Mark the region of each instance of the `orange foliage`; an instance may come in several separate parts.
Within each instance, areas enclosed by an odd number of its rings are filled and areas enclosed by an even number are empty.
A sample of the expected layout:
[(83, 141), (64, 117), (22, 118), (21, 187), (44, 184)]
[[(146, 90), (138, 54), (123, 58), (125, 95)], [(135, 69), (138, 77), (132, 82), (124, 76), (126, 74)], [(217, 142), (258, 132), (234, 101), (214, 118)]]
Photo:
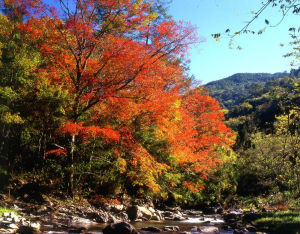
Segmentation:
[[(141, 3), (128, 0), (119, 1), (109, 0), (89, 0), (87, 1), (77, 1), (77, 11), (67, 15), (64, 21), (56, 17), (32, 17), (18, 27), (24, 35), (25, 41), (36, 46), (44, 58), (44, 64), (36, 73), (37, 79), (47, 79), (49, 83), (61, 87), (69, 93), (69, 103), (64, 108), (65, 114), (65, 123), (58, 130), (59, 134), (69, 136), (79, 136), (85, 143), (88, 139), (99, 137), (116, 148), (117, 156), (121, 157), (119, 152), (125, 152), (123, 157), (127, 160), (128, 178), (132, 180), (133, 184), (150, 187), (154, 191), (158, 191), (160, 187), (157, 182), (160, 175), (172, 167), (165, 162), (159, 161), (152, 155), (134, 137), (137, 128), (147, 130), (150, 126), (155, 127), (155, 138), (167, 140), (168, 144), (167, 152), (175, 159), (178, 166), (189, 167), (204, 178), (209, 171), (222, 162), (216, 152), (216, 147), (223, 146), (229, 148), (233, 143), (233, 135), (223, 122), (224, 118), (217, 101), (207, 95), (202, 88), (191, 88), (191, 82), (185, 76), (184, 68), (179, 63), (184, 60), (188, 47), (197, 41), (195, 33), (191, 26), (182, 22), (176, 22), (170, 19), (160, 23), (156, 22), (148, 3)], [(96, 4), (102, 5), (108, 12), (100, 23), (95, 10)], [(201, 191), (202, 187), (184, 181), (184, 185), (194, 190)], [(17, 0), (25, 4), (26, 0)]]
[(58, 148), (60, 149), (55, 149), (47, 151), (45, 154), (45, 156), (52, 155), (50, 154), (55, 154), (57, 156), (65, 156), (67, 155), (67, 151), (64, 149)]
[(188, 181), (183, 181), (182, 184), (183, 185), (188, 188), (191, 192), (196, 193), (200, 192), (200, 191), (204, 190), (204, 186), (200, 184), (198, 184)]
[(87, 140), (93, 137), (99, 137), (104, 138), (111, 141), (119, 141), (120, 137), (119, 133), (111, 128), (110, 126), (103, 128), (98, 127), (100, 126), (83, 126), (83, 122), (75, 123), (68, 121), (66, 124), (62, 125), (60, 129), (59, 128), (59, 133), (63, 134), (67, 134), (71, 136), (78, 135), (82, 138), (82, 139)]

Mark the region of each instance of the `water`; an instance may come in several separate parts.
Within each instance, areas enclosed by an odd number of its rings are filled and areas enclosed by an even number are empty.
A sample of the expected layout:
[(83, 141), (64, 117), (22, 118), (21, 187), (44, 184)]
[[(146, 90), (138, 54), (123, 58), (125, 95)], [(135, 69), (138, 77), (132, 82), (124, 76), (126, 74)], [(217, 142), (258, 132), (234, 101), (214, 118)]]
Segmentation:
[[(154, 227), (158, 228), (162, 230), (166, 226), (178, 226), (181, 231), (171, 232), (164, 232), (162, 233), (170, 234), (181, 233), (179, 232), (190, 231), (193, 227), (206, 226), (214, 226), (219, 228), (221, 234), (232, 234), (234, 231), (222, 231), (220, 227), (221, 227), (224, 222), (222, 218), (211, 216), (206, 216), (204, 217), (188, 217), (188, 219), (183, 221), (173, 221), (169, 220), (159, 221), (152, 221), (134, 222), (130, 222), (136, 229), (142, 233), (147, 233), (151, 234), (152, 232), (147, 231), (142, 231), (141, 228), (150, 227)], [(52, 225), (43, 225), (41, 229), (42, 233), (53, 234), (65, 234), (73, 230), (77, 230), (81, 228), (85, 228), (84, 229), (83, 233), (101, 234), (104, 227), (108, 224), (103, 224), (93, 223), (89, 224), (77, 223), (73, 223), (65, 226), (56, 227)]]

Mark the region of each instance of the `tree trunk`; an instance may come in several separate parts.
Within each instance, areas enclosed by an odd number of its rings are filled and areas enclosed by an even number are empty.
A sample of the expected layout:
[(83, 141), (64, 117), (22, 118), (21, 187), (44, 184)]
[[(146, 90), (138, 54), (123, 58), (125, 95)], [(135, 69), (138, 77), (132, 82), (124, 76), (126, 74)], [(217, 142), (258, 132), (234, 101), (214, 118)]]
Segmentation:
[(68, 195), (73, 198), (74, 188), (74, 161), (75, 143), (75, 135), (73, 135), (71, 139), (71, 147), (69, 156), (70, 164), (70, 168), (68, 174)]

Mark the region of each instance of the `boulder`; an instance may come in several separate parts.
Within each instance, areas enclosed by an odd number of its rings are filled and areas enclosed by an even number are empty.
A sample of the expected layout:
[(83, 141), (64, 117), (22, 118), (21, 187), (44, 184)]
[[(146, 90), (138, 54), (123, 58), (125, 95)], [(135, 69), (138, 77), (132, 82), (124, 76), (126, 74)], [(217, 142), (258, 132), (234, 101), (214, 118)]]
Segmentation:
[(0, 228), (0, 233), (10, 233), (10, 230), (2, 228)]
[(196, 210), (198, 211), (195, 210), (187, 210), (186, 213), (186, 215), (191, 216), (199, 216), (203, 214), (203, 212), (201, 211)]
[(18, 226), (16, 224), (12, 223), (8, 225), (8, 228), (11, 229), (18, 229)]
[(109, 218), (107, 222), (108, 223), (117, 223), (121, 221), (121, 220), (118, 219), (118, 218), (111, 214), (109, 214)]
[(169, 211), (164, 211), (163, 214), (164, 219), (168, 220), (181, 221), (186, 219), (180, 211), (173, 211), (175, 212)]
[(187, 219), (181, 215), (175, 214), (173, 218), (173, 221), (182, 221)]
[(107, 212), (101, 211), (97, 212), (90, 212), (86, 213), (86, 218), (93, 220), (99, 223), (107, 223), (109, 219), (109, 214), (108, 216)]
[(148, 207), (148, 209), (151, 213), (155, 213), (157, 211), (152, 207)]
[(134, 220), (138, 219), (149, 220), (152, 218), (152, 212), (145, 207), (141, 206), (134, 205), (134, 206), (129, 207), (127, 210), (127, 214), (130, 220)]
[(6, 218), (10, 217), (10, 213), (9, 212), (5, 212), (1, 215)]
[(89, 219), (84, 218), (75, 216), (74, 217), (70, 217), (72, 218), (72, 222), (75, 223), (92, 224), (96, 222), (92, 221)]
[(12, 217), (12, 222), (17, 223), (21, 222), (20, 221), (19, 217), (17, 215), (16, 216), (14, 212), (11, 212), (10, 215), (11, 219)]
[(139, 210), (137, 205), (133, 205), (135, 206), (128, 207), (126, 213), (127, 211), (127, 214), (130, 220), (135, 220), (139, 218), (140, 214), (139, 215)]
[(111, 224), (109, 225), (104, 228), (102, 232), (104, 233), (102, 234), (138, 234), (138, 233), (134, 227), (130, 224), (126, 222), (119, 222), (121, 223)]
[(151, 220), (159, 221), (163, 220), (163, 219), (160, 213), (158, 212), (156, 212), (152, 214), (152, 216)]
[(197, 228), (199, 229), (198, 230), (203, 233), (208, 233), (212, 234), (215, 233), (219, 233), (219, 229), (217, 227), (211, 226), (201, 226)]
[(231, 209), (227, 210), (227, 213), (236, 215), (240, 215), (244, 214), (244, 211), (240, 209)]
[(142, 216), (141, 218), (145, 220), (150, 220), (152, 216), (152, 212), (147, 209), (148, 208), (144, 207), (139, 206), (139, 210)]
[(195, 226), (191, 228), (190, 231), (191, 232), (195, 232), (193, 233), (198, 232), (198, 228), (199, 227)]
[(41, 225), (39, 224), (41, 223), (31, 223), (30, 226), (31, 227), (35, 229), (35, 230), (39, 230)]
[(130, 220), (129, 219), (128, 216), (126, 212), (121, 212), (115, 215), (119, 218), (117, 219), (119, 219), (126, 222)]
[(168, 211), (164, 211), (163, 210), (162, 215), (165, 220), (173, 220), (175, 216), (174, 212)]
[(163, 229), (163, 231), (173, 232), (180, 231), (180, 228), (177, 226), (165, 226)]

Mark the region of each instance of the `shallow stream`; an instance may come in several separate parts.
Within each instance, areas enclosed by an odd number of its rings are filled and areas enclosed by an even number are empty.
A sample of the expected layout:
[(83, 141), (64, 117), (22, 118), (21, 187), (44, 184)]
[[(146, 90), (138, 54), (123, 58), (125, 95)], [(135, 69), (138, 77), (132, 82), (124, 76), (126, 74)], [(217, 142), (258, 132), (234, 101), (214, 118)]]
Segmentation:
[[(133, 222), (130, 223), (141, 233), (153, 233), (155, 232), (143, 231), (142, 232), (141, 228), (154, 227), (158, 228), (162, 230), (166, 226), (178, 226), (181, 231), (171, 232), (162, 232), (168, 234), (180, 233), (186, 231), (191, 231), (193, 227), (206, 226), (214, 226), (219, 228), (221, 234), (233, 234), (233, 231), (225, 231), (220, 228), (225, 221), (221, 218), (213, 216), (206, 216), (197, 217), (188, 217), (188, 219), (183, 221), (172, 221), (168, 220), (160, 221), (153, 221)], [(96, 223), (88, 224), (76, 223), (73, 223), (56, 227), (51, 224), (41, 226), (41, 232), (49, 234), (57, 234), (78, 233), (79, 229), (84, 229), (82, 233), (101, 234), (103, 229), (107, 224), (100, 224)]]

